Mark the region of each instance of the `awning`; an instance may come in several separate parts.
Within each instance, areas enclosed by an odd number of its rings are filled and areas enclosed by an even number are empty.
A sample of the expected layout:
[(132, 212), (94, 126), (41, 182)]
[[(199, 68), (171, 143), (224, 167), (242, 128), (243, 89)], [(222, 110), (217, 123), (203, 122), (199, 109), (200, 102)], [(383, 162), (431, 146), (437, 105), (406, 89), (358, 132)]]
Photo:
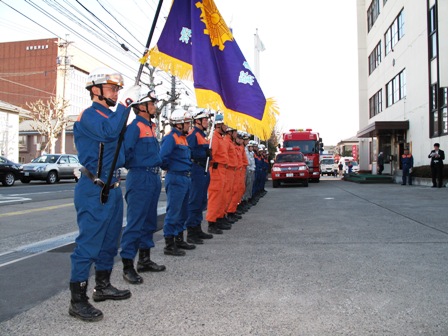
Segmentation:
[(409, 121), (408, 120), (404, 121), (377, 121), (370, 124), (363, 129), (357, 132), (357, 138), (365, 138), (376, 137), (380, 135), (385, 135), (402, 134), (409, 129)]

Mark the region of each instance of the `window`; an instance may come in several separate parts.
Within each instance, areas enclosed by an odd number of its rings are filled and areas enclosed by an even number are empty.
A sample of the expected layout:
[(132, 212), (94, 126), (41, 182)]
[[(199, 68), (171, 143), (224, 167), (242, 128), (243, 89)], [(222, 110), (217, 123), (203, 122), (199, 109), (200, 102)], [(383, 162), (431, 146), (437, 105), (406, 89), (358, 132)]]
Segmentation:
[(18, 142), (20, 150), (27, 150), (27, 136), (25, 135), (19, 135)]
[(386, 85), (386, 96), (387, 98), (386, 103), (386, 107), (388, 107), (392, 105), (405, 97), (406, 97), (406, 81), (405, 70), (403, 70), (389, 82)]
[(442, 88), (441, 91), (441, 101), (442, 107), (441, 105), (442, 123), (442, 133), (444, 134), (448, 134), (448, 88)]
[(436, 57), (438, 53), (437, 50), (437, 26), (436, 21), (437, 23), (436, 10), (436, 6), (432, 6), (430, 10), (429, 15), (429, 49), (430, 59), (432, 59)]
[(375, 48), (369, 56), (369, 75), (376, 69), (381, 62), (381, 40), (376, 46)]
[(393, 48), (404, 35), (404, 14), (403, 10), (402, 10), (391, 25), (387, 30), (384, 36), (385, 42), (385, 52), (386, 56), (389, 52), (393, 51)]
[(382, 92), (381, 88), (378, 92), (369, 99), (369, 112), (370, 118), (371, 118), (382, 112)]
[(379, 0), (373, 0), (368, 9), (367, 14), (368, 32), (370, 31), (374, 24), (380, 13), (380, 4)]

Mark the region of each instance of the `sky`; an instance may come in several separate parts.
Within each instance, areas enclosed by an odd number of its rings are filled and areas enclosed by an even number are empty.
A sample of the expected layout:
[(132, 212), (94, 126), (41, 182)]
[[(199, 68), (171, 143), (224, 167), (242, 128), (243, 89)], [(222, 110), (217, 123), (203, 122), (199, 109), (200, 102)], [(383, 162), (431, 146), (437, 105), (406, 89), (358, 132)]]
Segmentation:
[[(355, 136), (358, 130), (358, 74), (356, 8), (356, 0), (335, 1), (331, 0), (308, 1), (235, 0), (214, 0), (228, 26), (232, 28), (235, 39), (250, 65), (254, 66), (254, 36), (256, 29), (266, 49), (260, 53), (260, 71), (258, 80), (266, 97), (272, 97), (277, 101), (280, 112), (278, 128), (284, 132), (292, 128), (310, 128), (320, 133), (325, 145), (336, 145), (339, 141)], [(103, 60), (107, 51), (111, 56), (106, 59), (132, 78), (139, 66), (137, 59), (143, 52), (157, 3), (157, 0), (78, 0), (54, 0), (72, 11), (87, 14), (90, 22), (96, 22), (78, 3), (82, 4), (114, 30), (109, 36), (118, 43), (124, 40), (132, 51), (126, 52), (119, 47), (112, 48), (108, 38), (88, 37), (97, 46), (102, 46), (102, 50), (95, 49), (61, 24), (74, 27), (73, 20), (64, 16), (41, 0), (0, 0), (0, 42), (56, 37), (65, 38), (67, 33), (76, 47), (85, 50)], [(171, 4), (171, 0), (165, 0), (151, 46), (156, 43)], [(30, 2), (36, 4), (61, 21), (59, 25), (38, 11)], [(89, 35), (82, 27), (74, 25), (75, 30), (85, 36)], [(35, 21), (29, 20), (6, 5), (11, 6)], [(159, 74), (160, 80), (166, 82), (167, 74)], [(186, 83), (184, 92), (190, 92), (191, 84)], [(169, 87), (168, 83), (157, 90), (162, 91)], [(92, 26), (90, 30), (99, 30), (98, 26)], [(192, 94), (184, 97), (188, 102)], [(115, 58), (121, 59), (121, 63), (116, 63)], [(35, 22), (48, 29), (44, 29)]]

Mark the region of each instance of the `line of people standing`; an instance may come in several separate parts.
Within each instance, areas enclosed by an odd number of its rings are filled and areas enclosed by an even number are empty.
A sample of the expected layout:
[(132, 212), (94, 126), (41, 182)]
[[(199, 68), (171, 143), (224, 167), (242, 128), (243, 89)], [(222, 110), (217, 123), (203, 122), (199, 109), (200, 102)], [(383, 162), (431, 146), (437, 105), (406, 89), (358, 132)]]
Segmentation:
[[(130, 284), (138, 285), (144, 282), (140, 272), (162, 272), (167, 268), (151, 260), (151, 249), (155, 246), (153, 236), (157, 228), (157, 206), (161, 190), (161, 169), (166, 170), (165, 183), (167, 206), (163, 229), (165, 241), (164, 254), (171, 256), (184, 256), (187, 250), (192, 250), (215, 234), (222, 234), (224, 230), (230, 230), (233, 224), (266, 193), (264, 185), (268, 168), (267, 153), (261, 145), (250, 139), (250, 135), (226, 126), (222, 114), (215, 115), (211, 138), (207, 139), (210, 115), (205, 109), (197, 109), (192, 113), (179, 108), (173, 111), (169, 119), (171, 130), (162, 140), (160, 146), (156, 136), (156, 125), (152, 120), (156, 115), (157, 98), (153, 90), (141, 97), (140, 87), (136, 85), (119, 93), (123, 87), (122, 75), (108, 68), (98, 68), (88, 75), (87, 87), (93, 104), (80, 115), (74, 125), (75, 142), (82, 167), (74, 198), (79, 230), (75, 249), (71, 256), (70, 299), (69, 314), (84, 321), (97, 321), (103, 319), (103, 313), (90, 304), (87, 294), (88, 282), (91, 266), (95, 265), (95, 283), (93, 298), (95, 302), (107, 300), (124, 300), (131, 297), (131, 291), (118, 289), (109, 282), (119, 245), (123, 269), (123, 279)], [(118, 169), (109, 176), (114, 160), (117, 168), (125, 166), (128, 170), (125, 199), (127, 203), (127, 224), (121, 235), (124, 208)], [(203, 213), (207, 209), (208, 234), (202, 230)], [(110, 179), (108, 200), (104, 201), (101, 194)], [(125, 127), (130, 109), (136, 114), (135, 120)], [(121, 147), (119, 143), (120, 131), (126, 127)], [(135, 259), (138, 254), (138, 260), (135, 268)]]

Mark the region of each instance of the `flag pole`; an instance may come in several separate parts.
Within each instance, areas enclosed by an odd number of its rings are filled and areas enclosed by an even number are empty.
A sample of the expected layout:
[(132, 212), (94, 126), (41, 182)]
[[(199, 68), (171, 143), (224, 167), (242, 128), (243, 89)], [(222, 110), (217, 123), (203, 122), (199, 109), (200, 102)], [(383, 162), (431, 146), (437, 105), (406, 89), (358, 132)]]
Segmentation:
[[(213, 135), (215, 126), (216, 114), (214, 119), (213, 117), (213, 122), (211, 128), (209, 136), (211, 135), (209, 142), (209, 149), (211, 153), (212, 145)], [(207, 174), (209, 166), (210, 158), (210, 156), (207, 157), (207, 158), (205, 170), (205, 174)]]
[[(100, 199), (102, 204), (105, 204), (108, 200), (111, 182), (120, 151), (127, 125), (127, 121), (130, 113), (131, 107), (128, 107), (125, 111), (126, 116), (125, 121), (121, 130), (119, 136), (116, 149), (114, 155), (113, 161), (105, 184), (102, 189)], [(148, 38), (143, 56), (147, 53), (155, 30), (156, 25), (160, 12), (162, 6), (163, 0), (159, 0), (158, 7), (157, 7)], [(145, 62), (140, 64), (138, 72), (136, 77), (135, 86), (139, 84)]]

